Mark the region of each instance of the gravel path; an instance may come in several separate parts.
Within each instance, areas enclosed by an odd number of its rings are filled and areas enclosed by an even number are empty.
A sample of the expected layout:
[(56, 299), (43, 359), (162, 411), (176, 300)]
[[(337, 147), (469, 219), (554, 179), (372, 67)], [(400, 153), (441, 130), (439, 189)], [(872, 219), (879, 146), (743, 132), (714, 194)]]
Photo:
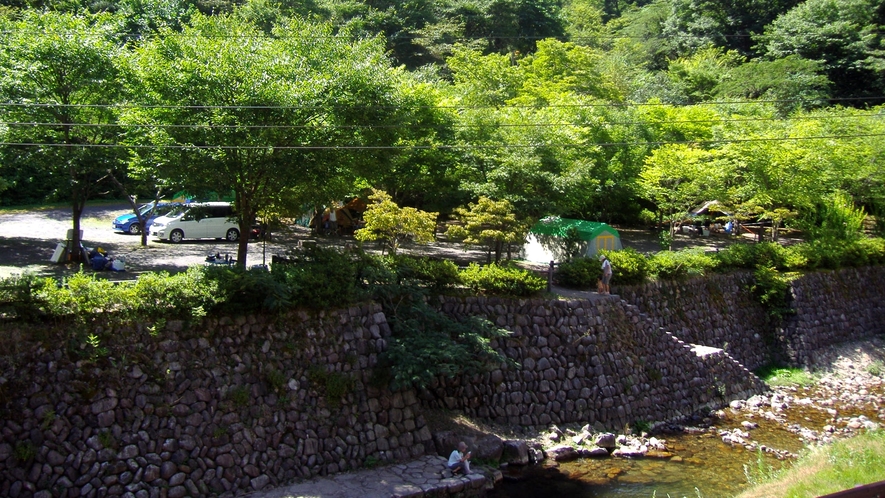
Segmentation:
[[(102, 272), (102, 276), (111, 279), (130, 279), (140, 273), (150, 271), (180, 272), (191, 266), (204, 264), (207, 256), (216, 254), (236, 256), (237, 244), (224, 241), (210, 240), (190, 240), (180, 244), (155, 241), (149, 237), (147, 246), (141, 246), (141, 237), (113, 231), (111, 227), (112, 220), (119, 215), (131, 212), (127, 204), (120, 203), (88, 206), (81, 220), (84, 245), (88, 247), (102, 246), (113, 257), (125, 260), (127, 272)], [(49, 263), (57, 244), (65, 240), (67, 232), (71, 227), (71, 214), (69, 209), (55, 208), (24, 211), (0, 211), (0, 278), (28, 272), (40, 275), (59, 276), (76, 272), (76, 267)], [(274, 232), (270, 241), (250, 241), (246, 266), (270, 263), (274, 254), (285, 254), (305, 240), (317, 240), (321, 245), (341, 246), (354, 241), (349, 237), (332, 237), (316, 239), (312, 237), (309, 230), (292, 224)], [(403, 249), (405, 253), (411, 252), (448, 259), (462, 265), (472, 261), (485, 261), (485, 254), (481, 251), (464, 249), (464, 245), (442, 241), (429, 246), (417, 246)], [(366, 244), (369, 251), (378, 251), (378, 244)]]
[[(91, 247), (99, 246), (108, 250), (112, 257), (125, 259), (127, 271), (119, 274), (103, 273), (102, 276), (112, 279), (129, 279), (141, 272), (152, 271), (180, 272), (190, 266), (203, 264), (209, 254), (236, 255), (238, 245), (224, 241), (209, 240), (187, 241), (181, 245), (155, 241), (149, 238), (147, 246), (140, 246), (140, 237), (112, 231), (111, 221), (119, 215), (131, 212), (128, 204), (120, 202), (88, 205), (81, 220), (84, 245)], [(47, 208), (43, 209), (0, 211), (0, 279), (27, 271), (35, 274), (59, 276), (74, 272), (77, 268), (49, 263), (57, 244), (65, 240), (67, 231), (72, 227), (70, 208)], [(273, 254), (284, 254), (302, 241), (312, 239), (308, 230), (293, 224), (273, 233), (272, 240), (267, 242), (253, 241), (249, 243), (247, 266), (269, 263)], [(485, 262), (487, 257), (483, 251), (465, 248), (462, 244), (439, 241), (431, 245), (407, 248), (402, 251), (452, 260), (461, 265), (471, 262)], [(631, 247), (645, 254), (660, 250), (656, 232), (638, 229), (619, 228), (624, 247)], [(699, 247), (708, 250), (717, 250), (725, 247), (736, 240), (723, 237), (691, 238), (680, 234), (675, 237), (674, 248)], [(319, 244), (343, 246), (353, 240), (347, 237), (319, 238)], [(367, 244), (369, 250), (378, 251), (377, 245)]]

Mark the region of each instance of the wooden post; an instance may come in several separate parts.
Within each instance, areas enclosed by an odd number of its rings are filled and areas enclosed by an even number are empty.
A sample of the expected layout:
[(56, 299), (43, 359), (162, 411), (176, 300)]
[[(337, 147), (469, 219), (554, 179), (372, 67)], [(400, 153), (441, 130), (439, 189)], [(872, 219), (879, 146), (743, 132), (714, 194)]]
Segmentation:
[(547, 279), (547, 292), (551, 292), (552, 290), (552, 284), (554, 268), (554, 261), (551, 260), (549, 264)]

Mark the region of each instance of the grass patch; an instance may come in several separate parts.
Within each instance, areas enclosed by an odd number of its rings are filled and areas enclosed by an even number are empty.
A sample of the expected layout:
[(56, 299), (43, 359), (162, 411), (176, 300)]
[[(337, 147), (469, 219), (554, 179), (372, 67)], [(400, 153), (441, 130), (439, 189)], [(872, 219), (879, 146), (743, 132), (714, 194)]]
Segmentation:
[(773, 497), (808, 498), (833, 493), (862, 485), (885, 480), (885, 430), (863, 433), (850, 439), (838, 441), (830, 445), (814, 448), (805, 454), (793, 465), (778, 471), (766, 472), (757, 480), (758, 484), (740, 494), (738, 498)]
[(803, 369), (797, 368), (790, 368), (771, 366), (765, 366), (755, 372), (764, 382), (771, 386), (809, 386), (815, 384), (818, 379), (818, 375)]

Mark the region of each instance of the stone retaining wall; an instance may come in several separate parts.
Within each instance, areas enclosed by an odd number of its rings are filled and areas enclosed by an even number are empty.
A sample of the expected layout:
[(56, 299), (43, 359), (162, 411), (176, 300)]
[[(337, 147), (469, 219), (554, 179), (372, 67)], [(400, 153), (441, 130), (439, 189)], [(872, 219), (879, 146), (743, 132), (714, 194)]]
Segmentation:
[(791, 307), (794, 312), (779, 323), (768, 318), (766, 309), (754, 299), (749, 290), (754, 278), (751, 272), (717, 275), (680, 282), (665, 281), (613, 289), (618, 295), (644, 312), (656, 323), (688, 343), (722, 348), (748, 368), (754, 369), (773, 362), (799, 366), (807, 365), (810, 353), (823, 346), (885, 333), (885, 266), (814, 272), (802, 275), (791, 282)]
[[(420, 414), (420, 406), (413, 392), (389, 393), (370, 384), (371, 370), (389, 335), (386, 319), (376, 304), (309, 315), (297, 312), (273, 321), (261, 317), (208, 319), (194, 326), (170, 321), (156, 337), (145, 327), (98, 330), (102, 342), (97, 349), (74, 342), (69, 350), (49, 349), (21, 338), (16, 343), (30, 345), (19, 354), (0, 357), (0, 497), (101, 496), (168, 497), (231, 495), (273, 486), (301, 477), (330, 474), (364, 466), (368, 463), (412, 459), (433, 447), (432, 437)], [(68, 344), (63, 335), (43, 338), (46, 344)]]
[(749, 271), (724, 275), (714, 275), (682, 282), (664, 281), (635, 286), (614, 287), (613, 291), (628, 302), (636, 306), (650, 317), (659, 326), (664, 328), (686, 342), (724, 349), (747, 368), (755, 369), (778, 359), (771, 356), (777, 352), (771, 349), (773, 329), (767, 318), (765, 309), (753, 297), (749, 291), (753, 276)]
[(824, 346), (885, 333), (885, 267), (868, 267), (810, 273), (794, 281), (791, 288), (792, 298), (791, 308), (794, 312), (778, 330), (778, 339), (789, 363), (797, 366), (808, 365), (813, 352)]
[[(0, 497), (127, 496), (142, 498), (241, 494), (303, 477), (330, 474), (379, 462), (408, 460), (436, 450), (422, 414), (423, 407), (441, 407), (503, 423), (540, 427), (553, 423), (577, 423), (615, 430), (637, 421), (663, 422), (761, 391), (765, 387), (740, 364), (756, 367), (764, 363), (772, 344), (800, 365), (819, 346), (885, 331), (885, 267), (812, 274), (793, 282), (794, 315), (774, 332), (746, 289), (751, 275), (716, 276), (703, 280), (620, 289), (624, 300), (615, 296), (571, 301), (441, 298), (439, 307), (454, 317), (483, 316), (513, 333), (492, 345), (516, 363), (482, 375), (439, 380), (428, 391), (393, 393), (372, 385), (378, 354), (386, 350), (390, 330), (378, 304), (314, 313), (294, 312), (282, 317), (209, 318), (194, 324), (172, 321), (146, 326), (106, 326), (90, 329), (98, 341), (75, 340), (69, 326), (55, 324), (30, 331), (3, 329), (0, 362)], [(726, 349), (695, 348), (691, 343)]]
[(609, 429), (620, 428), (638, 421), (668, 421), (686, 416), (705, 406), (720, 404), (761, 391), (765, 385), (722, 350), (699, 352), (660, 327), (635, 307), (614, 296), (590, 300), (551, 301), (539, 299), (511, 300), (496, 298), (442, 298), (439, 305), (444, 312), (458, 319), (480, 315), (512, 333), (506, 338), (493, 340), (492, 346), (517, 364), (480, 375), (440, 379), (420, 397), (428, 407), (462, 411), (467, 414), (501, 423), (528, 426), (545, 426), (551, 423), (581, 423)]

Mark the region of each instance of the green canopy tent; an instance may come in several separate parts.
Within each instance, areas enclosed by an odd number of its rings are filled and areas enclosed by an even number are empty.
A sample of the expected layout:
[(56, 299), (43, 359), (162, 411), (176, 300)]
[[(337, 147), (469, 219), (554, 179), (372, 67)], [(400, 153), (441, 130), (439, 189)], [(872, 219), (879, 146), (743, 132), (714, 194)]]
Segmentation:
[(523, 260), (537, 262), (562, 261), (569, 259), (568, 235), (573, 232), (579, 242), (574, 248), (580, 256), (595, 256), (600, 250), (617, 250), (622, 248), (619, 232), (606, 223), (556, 217), (552, 216), (542, 219), (531, 228), (522, 251)]

